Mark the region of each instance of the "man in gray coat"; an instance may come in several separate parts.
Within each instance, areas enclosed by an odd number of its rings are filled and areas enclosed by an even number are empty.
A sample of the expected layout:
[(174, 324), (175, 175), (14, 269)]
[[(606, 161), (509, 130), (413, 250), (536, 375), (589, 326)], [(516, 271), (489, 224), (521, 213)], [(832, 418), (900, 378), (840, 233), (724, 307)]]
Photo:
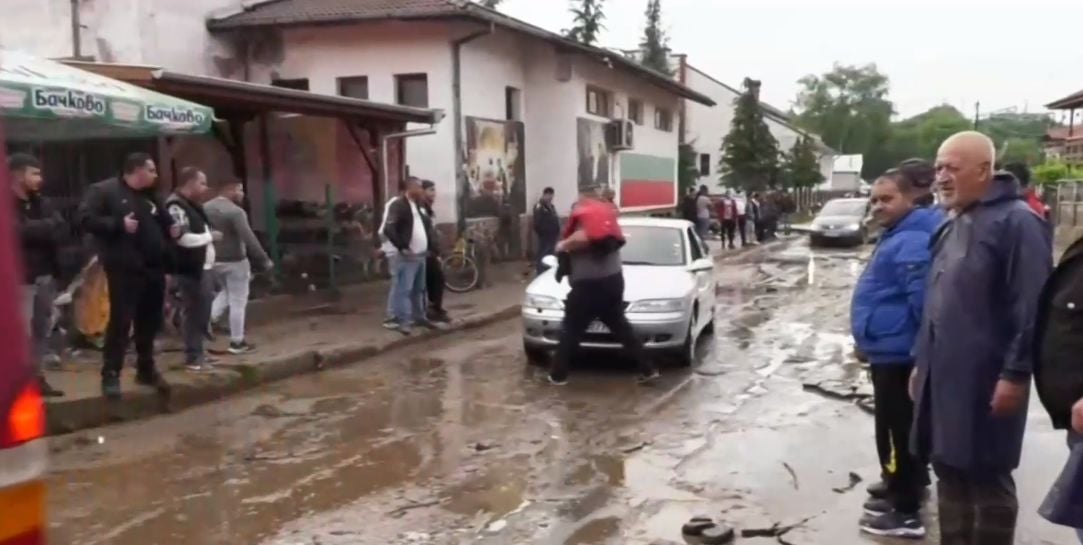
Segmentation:
[(1012, 472), (1019, 464), (1026, 421), (1032, 363), (1033, 329), (1040, 292), (1052, 266), (1051, 238), (1044, 222), (1023, 201), (1017, 180), (1009, 173), (994, 173), (995, 147), (990, 139), (976, 131), (956, 134), (943, 143), (937, 155), (936, 172), (941, 198), (951, 217), (934, 236), (924, 315), (915, 348), (917, 366), (910, 384), (916, 410), (912, 447), (917, 456), (932, 463), (938, 479), (939, 522), (943, 545), (1013, 545), (1018, 506)]

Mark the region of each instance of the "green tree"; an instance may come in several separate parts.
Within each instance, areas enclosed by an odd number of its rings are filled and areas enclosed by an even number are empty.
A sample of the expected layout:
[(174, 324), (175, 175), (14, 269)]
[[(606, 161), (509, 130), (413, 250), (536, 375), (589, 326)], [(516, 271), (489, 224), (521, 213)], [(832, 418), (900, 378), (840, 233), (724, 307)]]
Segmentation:
[(1056, 183), (1062, 180), (1083, 180), (1083, 168), (1056, 161), (1050, 161), (1035, 167), (1032, 172), (1032, 177), (1038, 184), (1051, 184)]
[(573, 15), (573, 26), (565, 32), (566, 37), (587, 45), (595, 45), (601, 31), (605, 28), (603, 22), (605, 17), (602, 8), (603, 0), (573, 0), (570, 10)]
[(785, 187), (790, 188), (811, 188), (823, 183), (825, 179), (821, 171), (815, 143), (808, 135), (802, 135), (795, 142), (792, 148), (785, 155), (783, 159), (782, 170)]
[(865, 154), (865, 178), (871, 177), (868, 171), (883, 168), (878, 163), (885, 154), (883, 149), (890, 135), (892, 117), (894, 110), (892, 102), (888, 99), (889, 79), (879, 72), (875, 64), (859, 66), (835, 65), (833, 70), (820, 76), (809, 75), (798, 81), (802, 87), (796, 100), (797, 121), (803, 127), (820, 136), (826, 144), (843, 154)]
[(504, 0), (479, 0), (479, 3), (485, 7), (491, 9), (497, 9)]
[(745, 90), (735, 101), (735, 109), (729, 133), (724, 137), (721, 147), (720, 170), (721, 174), (720, 179), (722, 185), (746, 191), (762, 190), (776, 185), (779, 177), (779, 155), (778, 142), (771, 133), (763, 117), (759, 102), (759, 94), (760, 82), (746, 78), (743, 85)]
[(694, 147), (694, 142), (680, 144), (678, 150), (678, 187), (679, 191), (678, 195), (684, 195), (688, 188), (695, 187), (699, 176), (699, 170), (697, 162), (697, 154)]
[(641, 64), (658, 72), (669, 75), (673, 74), (669, 62), (668, 38), (662, 26), (661, 0), (648, 0), (646, 12), (646, 23), (643, 40), (640, 45), (642, 53)]
[(1004, 163), (1019, 162), (1030, 165), (1038, 164), (1042, 162), (1043, 154), (1039, 140), (1033, 138), (1017, 137), (1010, 137), (1003, 140), (998, 147), (998, 157), (1000, 161)]

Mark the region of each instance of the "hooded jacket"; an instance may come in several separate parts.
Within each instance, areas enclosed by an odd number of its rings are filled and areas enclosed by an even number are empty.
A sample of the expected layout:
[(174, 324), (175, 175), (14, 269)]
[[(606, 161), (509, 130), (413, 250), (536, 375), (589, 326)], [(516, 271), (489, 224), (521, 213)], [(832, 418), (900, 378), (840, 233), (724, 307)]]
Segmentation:
[(932, 235), (943, 221), (945, 215), (937, 208), (915, 208), (882, 235), (874, 253), (856, 285), (851, 304), (851, 328), (856, 345), (869, 359), (870, 364), (894, 364), (909, 365), (912, 361), (911, 353), (920, 324), (925, 293), (925, 285), (931, 259), (929, 245)]

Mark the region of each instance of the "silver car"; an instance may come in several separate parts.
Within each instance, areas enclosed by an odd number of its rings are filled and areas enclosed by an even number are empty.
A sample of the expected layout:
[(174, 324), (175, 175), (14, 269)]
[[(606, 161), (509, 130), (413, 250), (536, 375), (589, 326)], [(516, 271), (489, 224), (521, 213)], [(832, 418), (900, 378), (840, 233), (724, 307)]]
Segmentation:
[[(640, 217), (629, 217), (618, 220), (627, 241), (621, 252), (625, 285), (625, 301), (626, 315), (648, 351), (670, 353), (686, 366), (694, 361), (695, 341), (703, 331), (712, 326), (715, 308), (715, 264), (709, 249), (696, 233), (692, 224), (684, 220)], [(558, 283), (555, 278), (556, 258), (547, 256), (542, 260), (551, 267), (527, 287), (522, 309), (524, 349), (531, 363), (542, 363), (559, 342), (564, 303), (570, 289), (567, 278)], [(579, 347), (589, 349), (612, 350), (620, 347), (603, 323), (595, 322), (589, 328)]]
[(831, 243), (839, 243), (851, 245), (862, 245), (869, 241), (875, 233), (869, 232), (876, 229), (869, 221), (869, 200), (862, 198), (841, 198), (828, 201), (819, 212), (811, 224), (810, 233), (810, 242), (814, 247)]

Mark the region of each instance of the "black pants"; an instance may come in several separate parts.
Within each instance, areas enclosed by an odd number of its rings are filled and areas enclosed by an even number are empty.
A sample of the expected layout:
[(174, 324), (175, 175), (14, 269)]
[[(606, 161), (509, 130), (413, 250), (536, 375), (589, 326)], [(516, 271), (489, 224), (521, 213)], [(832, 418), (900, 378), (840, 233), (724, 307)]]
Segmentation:
[(1015, 483), (1010, 471), (996, 470), (980, 472), (967, 472), (939, 464), (933, 464), (938, 480), (937, 486), (939, 506), (939, 520), (942, 545), (1011, 545), (1015, 543), (1014, 537), (1018, 511)]
[(737, 229), (737, 221), (732, 219), (730, 220), (724, 220), (720, 222), (721, 230), (721, 234), (724, 245), (725, 244), (730, 248), (734, 248), (735, 237)]
[(896, 511), (912, 514), (919, 510), (924, 486), (927, 481), (926, 468), (910, 452), (910, 434), (913, 423), (914, 405), (908, 394), (909, 375), (914, 366), (903, 364), (877, 364), (871, 366), (872, 385), (874, 389), (875, 411), (874, 415), (876, 444), (884, 480), (888, 487), (888, 495)]
[(747, 216), (739, 216), (737, 220), (737, 229), (742, 246), (746, 246), (748, 241), (747, 240)]
[(608, 277), (573, 282), (565, 304), (565, 314), (563, 319), (561, 335), (556, 356), (550, 373), (557, 376), (567, 375), (571, 360), (591, 323), (598, 320), (608, 328), (614, 338), (623, 345), (626, 356), (634, 360), (641, 372), (649, 372), (655, 369), (644, 353), (642, 342), (636, 335), (625, 315), (623, 298), (624, 290), (624, 280), (622, 272)]
[(546, 256), (556, 254), (555, 248), (558, 241), (558, 235), (538, 235), (537, 240), (538, 241), (535, 258), (535, 264), (536, 274), (539, 275), (547, 269), (542, 263), (542, 259)]
[(165, 286), (165, 274), (160, 271), (134, 273), (127, 271), (106, 269), (110, 308), (103, 353), (102, 376), (119, 376), (129, 342), (129, 332), (133, 333), (137, 358), (137, 372), (140, 376), (149, 377), (156, 373), (153, 352), (155, 338), (162, 324)]
[(426, 290), (430, 310), (439, 313), (443, 312), (443, 301), (445, 286), (445, 280), (440, 261), (437, 257), (430, 255), (426, 258), (425, 276)]

